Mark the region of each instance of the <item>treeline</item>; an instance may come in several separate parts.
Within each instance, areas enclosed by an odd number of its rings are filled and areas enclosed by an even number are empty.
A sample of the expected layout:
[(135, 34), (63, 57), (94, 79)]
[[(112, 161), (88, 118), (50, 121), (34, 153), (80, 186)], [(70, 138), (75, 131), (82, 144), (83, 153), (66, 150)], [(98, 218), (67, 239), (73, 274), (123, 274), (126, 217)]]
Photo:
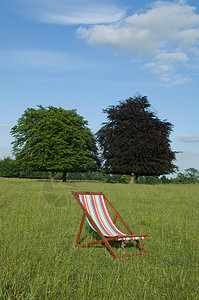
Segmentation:
[[(51, 175), (51, 172), (33, 171), (25, 167), (18, 165), (15, 160), (9, 157), (0, 160), (0, 177), (15, 178), (43, 179), (50, 179)], [(177, 176), (174, 178), (167, 178), (165, 175), (161, 176), (140, 176), (137, 181), (137, 184), (167, 184), (171, 183), (176, 184), (180, 183), (185, 184), (192, 184), (199, 183), (199, 170), (193, 168), (185, 169), (185, 173), (177, 173)], [(108, 174), (102, 171), (96, 172), (71, 172), (67, 173), (66, 180), (87, 181), (98, 181), (110, 183), (129, 183), (130, 179), (130, 175)], [(55, 180), (63, 180), (63, 172), (55, 172)]]
[(21, 166), (18, 164), (17, 164), (15, 160), (9, 157), (5, 157), (4, 159), (0, 160), (0, 177), (17, 178), (27, 178), (34, 179), (32, 178), (39, 179), (48, 179), (49, 177), (49, 172), (34, 171), (30, 169), (23, 166)]
[[(12, 154), (19, 166), (27, 168), (19, 171), (21, 178), (28, 169), (39, 171), (36, 176), (43, 176), (41, 172), (51, 172), (51, 181), (55, 180), (58, 172), (62, 172), (64, 182), (76, 173), (76, 179), (81, 177), (92, 177), (107, 181), (119, 181), (125, 182), (129, 179), (121, 175), (126, 174), (130, 176), (130, 183), (137, 182), (139, 177), (154, 176), (159, 176), (174, 173), (177, 167), (174, 164), (176, 153), (171, 149), (169, 136), (173, 129), (173, 125), (165, 120), (160, 120), (151, 109), (151, 106), (146, 96), (137, 96), (119, 102), (119, 105), (110, 106), (102, 111), (107, 114), (107, 122), (103, 123), (101, 129), (94, 135), (88, 126), (88, 121), (78, 114), (76, 109), (66, 110), (60, 107), (55, 107), (51, 106), (45, 107), (38, 105), (36, 109), (32, 108), (27, 108), (18, 120), (16, 125), (11, 128), (10, 134), (13, 136), (12, 148)], [(96, 174), (91, 176), (89, 172)]]

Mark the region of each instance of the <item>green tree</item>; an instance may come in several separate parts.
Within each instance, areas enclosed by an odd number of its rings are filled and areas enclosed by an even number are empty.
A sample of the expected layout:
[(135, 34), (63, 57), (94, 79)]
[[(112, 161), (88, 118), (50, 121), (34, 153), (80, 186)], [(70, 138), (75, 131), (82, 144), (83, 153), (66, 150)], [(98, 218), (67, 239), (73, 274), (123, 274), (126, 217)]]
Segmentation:
[(20, 172), (20, 168), (19, 166), (15, 164), (15, 162), (12, 158), (8, 157), (3, 158), (5, 159), (0, 160), (0, 177), (19, 177)]
[(83, 172), (96, 169), (98, 163), (97, 154), (97, 149), (93, 135), (87, 125), (87, 121), (81, 116), (77, 114), (76, 110), (66, 110), (62, 108), (57, 108), (52, 106), (44, 107), (39, 104), (38, 109), (28, 108), (18, 120), (17, 124), (11, 130), (11, 134), (14, 138), (13, 145), (13, 153), (15, 156), (17, 163), (36, 171), (51, 171), (51, 180), (54, 180), (55, 172), (59, 171), (63, 173), (63, 180), (66, 181), (66, 172)]
[(177, 182), (186, 184), (193, 183), (198, 183), (199, 181), (199, 171), (197, 169), (193, 168), (189, 168), (187, 169), (186, 169), (184, 173), (178, 173), (176, 178)]
[(0, 177), (6, 177), (29, 178), (49, 178), (49, 172), (34, 171), (18, 164), (17, 164), (15, 160), (9, 157), (5, 157), (4, 159), (0, 160)]
[(184, 183), (182, 184), (187, 183), (188, 183), (188, 181), (186, 177), (183, 173), (179, 172), (177, 175), (176, 179), (178, 183)]
[(174, 171), (175, 167), (172, 162), (175, 158), (175, 153), (171, 150), (169, 136), (172, 130), (172, 124), (166, 121), (161, 121), (150, 109), (150, 105), (146, 97), (139, 96), (122, 101), (116, 106), (111, 106), (104, 110), (107, 115), (108, 120), (97, 133), (97, 139), (101, 147), (102, 153), (104, 160), (104, 169), (109, 173), (115, 173), (131, 175), (130, 183), (134, 181), (134, 175), (136, 179), (140, 176), (146, 175), (149, 176), (168, 174)]
[(197, 183), (199, 180), (199, 171), (197, 169), (193, 168), (189, 168), (185, 170), (185, 174), (184, 175), (188, 182), (191, 183)]
[(170, 179), (169, 179), (164, 175), (160, 178), (160, 182), (164, 184), (170, 183)]

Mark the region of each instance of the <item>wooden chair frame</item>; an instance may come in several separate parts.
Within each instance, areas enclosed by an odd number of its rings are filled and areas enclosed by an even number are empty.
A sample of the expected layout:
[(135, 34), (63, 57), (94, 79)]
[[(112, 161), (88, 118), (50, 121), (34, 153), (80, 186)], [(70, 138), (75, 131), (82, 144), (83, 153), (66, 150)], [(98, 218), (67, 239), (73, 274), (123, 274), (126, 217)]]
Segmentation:
[[(127, 256), (136, 256), (149, 255), (148, 253), (139, 240), (135, 240), (139, 248), (142, 252), (129, 254), (117, 255), (116, 254), (110, 244), (110, 242), (115, 241), (119, 238), (125, 237), (123, 236), (119, 236), (119, 235), (112, 237), (108, 237), (104, 236), (98, 227), (93, 219), (89, 214), (84, 206), (81, 202), (79, 198), (79, 195), (101, 195), (103, 196), (106, 203), (111, 209), (114, 213), (113, 223), (115, 224), (117, 219), (118, 218), (124, 226), (129, 233), (129, 235), (124, 236), (127, 237), (135, 237), (142, 236), (146, 238), (147, 234), (135, 235), (122, 218), (117, 211), (106, 197), (102, 192), (98, 193), (90, 192), (76, 192), (72, 191), (72, 193), (75, 198), (79, 204), (83, 211), (83, 215), (81, 221), (77, 237), (75, 246), (78, 247), (85, 247), (98, 244), (104, 244), (106, 245), (108, 249), (114, 257), (115, 258), (121, 258)], [(86, 217), (88, 218), (91, 224), (101, 238), (102, 239), (98, 240), (88, 243), (84, 244), (79, 244), (80, 237), (85, 219)]]

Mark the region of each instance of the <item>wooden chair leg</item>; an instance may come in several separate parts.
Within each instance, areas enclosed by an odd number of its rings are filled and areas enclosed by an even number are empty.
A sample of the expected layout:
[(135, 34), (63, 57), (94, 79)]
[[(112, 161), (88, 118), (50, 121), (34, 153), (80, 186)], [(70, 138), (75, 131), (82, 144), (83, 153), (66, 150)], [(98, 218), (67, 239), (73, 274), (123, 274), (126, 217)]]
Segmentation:
[(141, 251), (143, 251), (145, 255), (149, 255), (149, 254), (144, 247), (140, 242), (140, 241), (137, 240), (136, 242)]
[(75, 246), (78, 246), (80, 237), (84, 222), (86, 214), (85, 213), (84, 211), (82, 218), (80, 225), (80, 226), (77, 237)]
[(105, 244), (107, 247), (109, 251), (110, 251), (114, 258), (117, 258), (117, 256), (113, 249), (107, 240), (105, 238)]

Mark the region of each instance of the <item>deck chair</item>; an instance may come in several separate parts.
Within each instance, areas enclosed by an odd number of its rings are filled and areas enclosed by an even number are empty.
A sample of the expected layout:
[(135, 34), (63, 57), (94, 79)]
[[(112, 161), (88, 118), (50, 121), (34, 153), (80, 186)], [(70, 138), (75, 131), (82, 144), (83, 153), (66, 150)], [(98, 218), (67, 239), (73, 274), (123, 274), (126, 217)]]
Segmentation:
[[(79, 204), (83, 211), (83, 214), (79, 230), (76, 241), (76, 247), (84, 247), (99, 244), (105, 244), (112, 255), (116, 258), (121, 258), (125, 256), (145, 255), (149, 255), (146, 250), (140, 242), (140, 240), (144, 240), (147, 234), (135, 235), (128, 226), (122, 218), (103, 193), (81, 192), (76, 192), (72, 191), (73, 195)], [(143, 252), (129, 254), (117, 255), (116, 254), (110, 244), (114, 242), (124, 241), (135, 240), (139, 248)], [(86, 217), (88, 223), (92, 229), (98, 233), (101, 239), (89, 243), (83, 244), (79, 244), (80, 237), (84, 222)], [(117, 217), (127, 230), (129, 234), (124, 233), (117, 228), (115, 224)], [(106, 203), (114, 213), (114, 218), (112, 220), (108, 211)]]

